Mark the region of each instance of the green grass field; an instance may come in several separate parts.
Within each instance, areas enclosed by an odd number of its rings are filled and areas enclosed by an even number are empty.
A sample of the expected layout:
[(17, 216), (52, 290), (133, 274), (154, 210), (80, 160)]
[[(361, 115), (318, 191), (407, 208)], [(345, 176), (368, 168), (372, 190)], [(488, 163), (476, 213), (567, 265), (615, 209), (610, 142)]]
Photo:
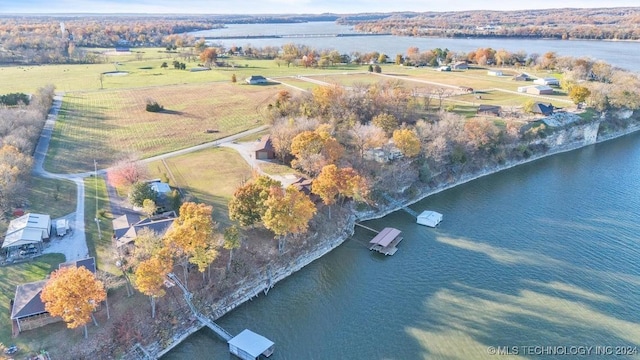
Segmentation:
[[(65, 92), (90, 91), (105, 89), (127, 89), (154, 86), (219, 82), (231, 82), (231, 78), (234, 73), (239, 83), (251, 75), (262, 75), (266, 77), (339, 73), (366, 71), (366, 67), (358, 65), (345, 65), (322, 69), (291, 66), (278, 66), (274, 60), (261, 60), (239, 57), (222, 58), (219, 60), (227, 62), (228, 67), (215, 67), (209, 71), (190, 72), (189, 69), (197, 67), (199, 60), (189, 62), (176, 53), (166, 53), (162, 48), (140, 48), (130, 55), (111, 55), (106, 57), (107, 62), (99, 64), (74, 64), (31, 66), (0, 66), (0, 94), (19, 92), (30, 93), (47, 84), (54, 84), (57, 90)], [(186, 63), (187, 70), (175, 70), (172, 64), (174, 60)], [(116, 71), (128, 72), (126, 76), (110, 76), (101, 74)], [(169, 68), (161, 68), (162, 62), (167, 62)], [(91, 51), (99, 51), (108, 49), (91, 49)]]
[[(108, 167), (128, 153), (135, 153), (147, 157), (208, 142), (258, 126), (264, 121), (261, 113), (283, 87), (282, 85), (258, 86), (225, 83), (221, 84), (195, 84), (113, 91), (83, 92), (67, 94), (52, 139), (45, 165), (46, 170), (59, 173), (92, 171), (94, 158), (100, 168)], [(158, 113), (149, 113), (145, 109), (147, 99), (153, 99), (164, 106), (165, 111)], [(216, 130), (216, 133), (207, 133), (207, 130)]]
[(316, 88), (320, 86), (318, 84), (295, 78), (297, 77), (281, 77), (276, 79), (276, 81), (280, 82), (287, 85), (304, 90), (305, 91), (311, 91)]
[(32, 177), (30, 180), (29, 193), (28, 197), (30, 206), (28, 208), (29, 212), (49, 214), (53, 219), (67, 215), (75, 211), (76, 207), (77, 188), (74, 182), (66, 180)]
[(63, 255), (57, 254), (50, 254), (38, 257), (31, 261), (23, 263), (0, 267), (0, 324), (0, 343), (7, 345), (17, 344), (20, 347), (25, 347), (30, 338), (25, 336), (12, 339), (12, 329), (10, 317), (10, 300), (14, 297), (17, 285), (24, 283), (42, 280), (50, 273), (58, 268), (58, 264), (65, 260)]
[[(100, 270), (116, 274), (120, 273), (115, 264), (114, 250), (112, 244), (112, 236), (113, 232), (109, 201), (104, 178), (97, 177), (97, 198), (96, 195), (96, 177), (89, 177), (84, 180), (85, 190), (85, 232), (89, 254), (96, 258), (97, 265)], [(93, 219), (99, 219), (100, 227), (100, 231), (98, 231), (98, 225)], [(96, 208), (98, 209), (98, 214), (96, 214)], [(96, 198), (98, 206), (96, 206)]]
[[(167, 159), (166, 162), (177, 183), (170, 185), (179, 187), (186, 193), (186, 200), (206, 203), (214, 207), (214, 218), (222, 227), (230, 224), (227, 205), (237, 187), (252, 176), (252, 172), (249, 166), (235, 150), (227, 148), (211, 148), (200, 151)], [(148, 167), (152, 177), (160, 177), (166, 170), (161, 161), (149, 163)]]

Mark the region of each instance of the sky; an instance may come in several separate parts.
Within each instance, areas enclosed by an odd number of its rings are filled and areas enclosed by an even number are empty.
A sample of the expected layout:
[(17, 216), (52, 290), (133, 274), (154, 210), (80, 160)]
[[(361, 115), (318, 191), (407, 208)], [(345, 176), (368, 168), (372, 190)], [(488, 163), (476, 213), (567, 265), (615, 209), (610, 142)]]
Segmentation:
[(638, 0), (611, 0), (604, 2), (600, 0), (538, 0), (534, 2), (520, 1), (488, 0), (345, 0), (178, 0), (33, 0), (0, 0), (0, 14), (23, 13), (145, 13), (172, 14), (316, 14), (328, 12), (342, 14), (352, 13), (412, 11), (420, 12), (431, 11), (490, 10), (509, 10), (562, 8), (625, 7), (639, 6)]

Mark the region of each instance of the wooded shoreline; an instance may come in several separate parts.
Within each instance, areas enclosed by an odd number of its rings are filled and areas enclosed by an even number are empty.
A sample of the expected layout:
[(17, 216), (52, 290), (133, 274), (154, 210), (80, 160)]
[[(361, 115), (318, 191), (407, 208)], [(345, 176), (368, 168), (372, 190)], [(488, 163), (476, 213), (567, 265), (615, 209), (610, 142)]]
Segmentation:
[[(570, 141), (550, 147), (545, 153), (535, 154), (528, 158), (510, 161), (500, 165), (490, 166), (479, 171), (463, 174), (452, 182), (444, 183), (434, 187), (423, 187), (421, 192), (413, 198), (398, 199), (392, 203), (373, 211), (359, 212), (352, 208), (351, 214), (339, 230), (330, 234), (320, 234), (321, 239), (316, 246), (298, 258), (294, 264), (281, 267), (270, 272), (269, 276), (258, 277), (247, 283), (243, 284), (235, 291), (224, 298), (207, 306), (213, 310), (209, 315), (211, 319), (216, 320), (246, 302), (258, 296), (261, 292), (266, 293), (279, 282), (332, 251), (343, 243), (354, 234), (356, 222), (378, 219), (425, 199), (430, 196), (480, 178), (489, 175), (560, 153), (567, 152), (618, 138), (636, 132), (640, 130), (640, 119), (632, 118), (627, 127), (607, 134), (599, 134), (593, 141), (583, 138), (584, 131), (597, 130), (600, 125), (601, 121), (583, 125), (579, 125), (559, 131), (555, 136), (559, 138), (570, 134)], [(201, 323), (196, 323), (176, 334), (170, 344), (151, 352), (155, 358), (162, 356), (177, 346), (190, 335), (204, 327)], [(554, 136), (548, 142), (557, 140)]]

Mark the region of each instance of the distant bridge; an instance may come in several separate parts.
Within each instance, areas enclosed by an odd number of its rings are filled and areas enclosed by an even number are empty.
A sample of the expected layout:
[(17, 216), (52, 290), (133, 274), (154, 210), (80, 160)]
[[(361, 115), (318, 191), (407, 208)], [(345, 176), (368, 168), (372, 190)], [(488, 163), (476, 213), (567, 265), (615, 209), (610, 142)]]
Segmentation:
[(341, 33), (337, 34), (284, 34), (278, 35), (279, 34), (248, 35), (233, 35), (210, 37), (205, 37), (205, 40), (220, 40), (243, 39), (267, 39), (290, 38), (318, 38), (341, 37), (355, 37), (376, 36), (380, 36), (393, 35), (390, 33)]

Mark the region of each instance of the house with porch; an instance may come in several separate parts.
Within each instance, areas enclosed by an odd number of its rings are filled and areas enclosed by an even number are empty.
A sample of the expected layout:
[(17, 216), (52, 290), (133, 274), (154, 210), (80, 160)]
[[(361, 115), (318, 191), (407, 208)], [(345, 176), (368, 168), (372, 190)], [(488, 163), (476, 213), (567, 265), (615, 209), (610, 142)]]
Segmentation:
[(175, 211), (171, 211), (165, 213), (141, 220), (140, 216), (132, 214), (126, 214), (116, 218), (112, 221), (114, 234), (113, 235), (113, 240), (118, 250), (124, 249), (125, 247), (133, 244), (140, 232), (146, 229), (151, 231), (159, 235), (164, 235), (169, 228), (170, 228), (177, 217)]
[[(43, 289), (48, 281), (47, 279), (18, 285), (12, 303), (10, 317), (18, 334), (23, 331), (34, 329), (55, 322), (61, 321), (60, 317), (53, 317), (45, 310), (45, 306), (40, 297)], [(70, 267), (84, 267), (95, 274), (96, 270), (95, 258), (92, 257), (59, 264), (59, 268)]]

